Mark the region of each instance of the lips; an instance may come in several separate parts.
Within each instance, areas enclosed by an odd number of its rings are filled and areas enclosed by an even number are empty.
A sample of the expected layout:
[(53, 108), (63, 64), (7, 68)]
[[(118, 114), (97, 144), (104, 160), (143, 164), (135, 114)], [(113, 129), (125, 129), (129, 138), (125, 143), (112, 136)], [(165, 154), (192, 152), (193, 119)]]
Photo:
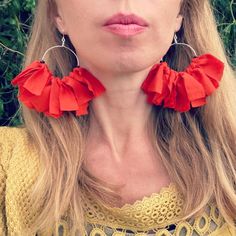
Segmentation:
[(122, 13), (117, 13), (119, 14), (116, 14), (111, 17), (105, 22), (104, 26), (116, 24), (121, 24), (125, 25), (134, 24), (141, 26), (148, 26), (148, 23), (142, 18), (134, 14), (132, 14), (126, 15)]

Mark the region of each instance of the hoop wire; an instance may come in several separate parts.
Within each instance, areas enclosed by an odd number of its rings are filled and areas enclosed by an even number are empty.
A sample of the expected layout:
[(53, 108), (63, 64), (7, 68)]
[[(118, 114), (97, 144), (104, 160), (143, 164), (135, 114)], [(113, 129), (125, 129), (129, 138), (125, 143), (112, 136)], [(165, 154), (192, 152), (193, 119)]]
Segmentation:
[(43, 62), (44, 60), (44, 59), (47, 53), (53, 49), (58, 48), (64, 48), (68, 49), (71, 53), (73, 53), (76, 58), (77, 62), (77, 66), (81, 65), (80, 64), (79, 59), (75, 52), (71, 49), (69, 47), (65, 46), (65, 38), (63, 33), (63, 36), (61, 40), (62, 41), (62, 45), (59, 45), (53, 46), (46, 50), (41, 59)]
[(189, 47), (192, 51), (194, 53), (195, 57), (197, 57), (197, 53), (196, 52), (193, 48), (193, 46), (192, 48), (189, 44), (183, 43), (178, 43), (177, 39), (177, 35), (175, 33), (174, 37), (174, 41), (175, 41), (172, 45), (171, 43), (171, 47), (173, 45), (183, 45)]
[[(170, 45), (170, 47), (174, 45), (181, 45), (186, 46), (191, 49), (195, 56), (196, 57), (197, 57), (197, 53), (196, 52), (193, 48), (193, 46), (192, 48), (189, 44), (183, 43), (178, 43), (177, 39), (177, 35), (175, 33), (174, 38), (174, 43)], [(161, 59), (161, 62), (163, 62), (163, 56)]]

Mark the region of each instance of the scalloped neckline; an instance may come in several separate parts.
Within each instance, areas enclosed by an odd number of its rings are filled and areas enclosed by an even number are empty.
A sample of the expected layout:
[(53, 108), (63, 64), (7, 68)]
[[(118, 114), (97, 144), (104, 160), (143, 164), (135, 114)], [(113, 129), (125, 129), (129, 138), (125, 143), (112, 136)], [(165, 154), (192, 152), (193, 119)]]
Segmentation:
[(161, 188), (159, 192), (154, 192), (149, 195), (145, 196), (140, 199), (135, 200), (133, 203), (126, 203), (122, 206), (121, 207), (117, 207), (107, 206), (107, 208), (113, 211), (121, 211), (126, 209), (133, 208), (139, 203), (144, 204), (145, 201), (149, 201), (156, 197), (160, 197), (164, 192), (177, 192), (176, 186), (174, 182), (171, 182), (166, 186), (161, 187)]

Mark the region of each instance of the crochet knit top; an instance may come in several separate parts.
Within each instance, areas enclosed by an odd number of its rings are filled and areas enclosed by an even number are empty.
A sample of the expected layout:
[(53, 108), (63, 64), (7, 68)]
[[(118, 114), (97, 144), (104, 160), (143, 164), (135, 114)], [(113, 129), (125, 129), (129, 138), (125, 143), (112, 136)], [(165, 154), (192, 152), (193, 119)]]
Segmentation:
[[(183, 198), (174, 183), (169, 184), (171, 185), (162, 188), (159, 193), (154, 193), (141, 199), (136, 201), (132, 204), (126, 204), (121, 207), (111, 207), (105, 209), (88, 197), (87, 201), (84, 205), (86, 208), (85, 215), (87, 226), (87, 235), (94, 236), (103, 236), (107, 235), (114, 236), (121, 236), (125, 235), (140, 236), (150, 235), (155, 236), (210, 236), (236, 236), (236, 230), (226, 223), (215, 204), (209, 204), (203, 214), (195, 219), (191, 219), (184, 221), (176, 222), (176, 217), (181, 213), (184, 202)], [(27, 229), (33, 221), (37, 215), (33, 201), (28, 197), (29, 191), (37, 175), (39, 166), (39, 160), (37, 150), (33, 147), (25, 127), (0, 127), (0, 236), (11, 235), (21, 236), (22, 229)], [(68, 236), (67, 220), (62, 220), (58, 226), (58, 236)]]

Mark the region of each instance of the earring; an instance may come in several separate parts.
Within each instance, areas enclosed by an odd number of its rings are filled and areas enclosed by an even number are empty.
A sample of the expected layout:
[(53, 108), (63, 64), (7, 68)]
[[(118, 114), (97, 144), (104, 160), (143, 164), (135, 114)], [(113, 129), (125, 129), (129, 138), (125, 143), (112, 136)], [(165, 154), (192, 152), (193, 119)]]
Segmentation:
[[(65, 46), (65, 38), (63, 33), (62, 44), (51, 47), (44, 52), (41, 61), (37, 60), (33, 62), (28, 66), (10, 82), (13, 86), (17, 85), (19, 89), (18, 99), (29, 108), (37, 111), (38, 112), (42, 112), (47, 116), (58, 118), (62, 116), (64, 111), (75, 111), (77, 117), (78, 116), (88, 114), (88, 102), (105, 92), (105, 88), (98, 79), (96, 79), (87, 69), (79, 67), (79, 60), (76, 54), (70, 48)], [(77, 65), (69, 75), (62, 78), (56, 77), (51, 72), (46, 64), (44, 59), (47, 53), (54, 48), (66, 48), (72, 53), (73, 53), (77, 60)]]
[(147, 102), (155, 105), (173, 109), (176, 111), (182, 112), (189, 111), (193, 107), (199, 107), (205, 105), (207, 96), (211, 95), (219, 86), (219, 83), (222, 78), (224, 69), (224, 63), (209, 53), (198, 56), (195, 50), (190, 45), (183, 43), (178, 43), (176, 33), (174, 36), (174, 43), (170, 45), (183, 45), (189, 47), (193, 51), (194, 55), (189, 66), (184, 71), (178, 72), (170, 68), (167, 63), (162, 59), (160, 63), (154, 65), (151, 69), (148, 75), (141, 85), (141, 89), (147, 94)]

